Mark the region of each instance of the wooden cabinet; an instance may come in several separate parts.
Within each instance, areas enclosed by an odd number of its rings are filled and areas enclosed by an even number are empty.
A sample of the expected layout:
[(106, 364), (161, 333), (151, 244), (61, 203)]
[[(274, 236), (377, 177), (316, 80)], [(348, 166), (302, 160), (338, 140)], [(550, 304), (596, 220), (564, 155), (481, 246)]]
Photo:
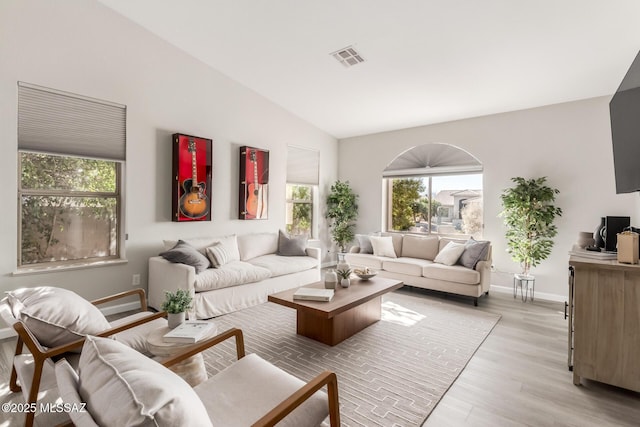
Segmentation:
[(582, 377), (640, 392), (640, 266), (623, 264), (612, 261), (600, 261), (571, 257), (569, 263), (571, 267), (569, 313), (569, 365), (573, 364), (573, 376), (574, 384), (578, 385)]

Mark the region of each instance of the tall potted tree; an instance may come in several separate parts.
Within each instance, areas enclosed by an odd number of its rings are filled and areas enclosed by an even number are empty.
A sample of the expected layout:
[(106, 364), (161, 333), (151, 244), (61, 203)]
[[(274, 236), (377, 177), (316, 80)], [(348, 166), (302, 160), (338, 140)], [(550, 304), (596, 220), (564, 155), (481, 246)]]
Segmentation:
[(339, 248), (340, 252), (346, 252), (346, 245), (354, 239), (354, 222), (357, 218), (358, 214), (357, 196), (350, 186), (348, 181), (345, 182), (338, 180), (331, 186), (331, 190), (327, 198), (327, 208), (325, 217), (329, 220), (329, 224), (332, 238)]
[(507, 228), (506, 235), (509, 253), (514, 261), (520, 263), (523, 276), (529, 276), (530, 268), (536, 266), (550, 255), (553, 244), (553, 238), (557, 233), (557, 228), (553, 223), (556, 217), (562, 215), (562, 210), (554, 205), (555, 198), (559, 191), (546, 185), (546, 177), (527, 180), (521, 177), (516, 177), (511, 179), (516, 185), (503, 191), (501, 198), (504, 210), (500, 214)]

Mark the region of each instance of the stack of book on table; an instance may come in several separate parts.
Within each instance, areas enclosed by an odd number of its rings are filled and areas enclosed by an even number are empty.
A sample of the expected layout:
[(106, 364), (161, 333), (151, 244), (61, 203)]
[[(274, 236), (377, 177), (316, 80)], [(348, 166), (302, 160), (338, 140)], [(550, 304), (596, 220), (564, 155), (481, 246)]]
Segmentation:
[(570, 252), (569, 250), (569, 255), (577, 256), (591, 259), (602, 260), (617, 260), (617, 252), (603, 251), (591, 251), (583, 249), (576, 245), (575, 244)]
[(174, 343), (195, 343), (209, 334), (215, 327), (214, 323), (203, 321), (186, 321), (170, 331), (163, 336), (163, 341)]
[(301, 287), (294, 293), (293, 298), (295, 300), (300, 300), (323, 301), (331, 301), (334, 295), (334, 289), (309, 288)]

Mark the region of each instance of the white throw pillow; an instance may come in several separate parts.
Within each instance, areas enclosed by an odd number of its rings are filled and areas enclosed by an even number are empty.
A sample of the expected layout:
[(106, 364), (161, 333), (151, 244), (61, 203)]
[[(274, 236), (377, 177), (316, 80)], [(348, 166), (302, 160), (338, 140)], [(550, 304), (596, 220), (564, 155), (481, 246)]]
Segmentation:
[(276, 253), (278, 248), (278, 233), (259, 233), (247, 234), (238, 236), (238, 244), (240, 255), (240, 260), (244, 261), (255, 258), (259, 256)]
[(433, 262), (451, 266), (451, 265), (457, 264), (456, 263), (464, 251), (465, 247), (464, 243), (449, 242), (438, 254), (435, 258)]
[(384, 256), (393, 258), (397, 258), (394, 248), (392, 238), (391, 236), (370, 236), (370, 239), (373, 250), (373, 254), (376, 256)]
[(117, 426), (149, 425), (168, 426), (211, 426), (207, 412), (202, 402), (190, 385), (169, 369), (128, 347), (114, 340), (95, 337), (87, 337), (80, 359), (78, 371), (79, 379), (79, 395), (90, 410), (92, 416), (98, 425)]
[(9, 303), (15, 316), (22, 321), (43, 346), (54, 347), (66, 344), (88, 335), (95, 335), (110, 329), (110, 324), (98, 308), (72, 291), (55, 287), (43, 286), (34, 288), (25, 288), (13, 291), (7, 292)]

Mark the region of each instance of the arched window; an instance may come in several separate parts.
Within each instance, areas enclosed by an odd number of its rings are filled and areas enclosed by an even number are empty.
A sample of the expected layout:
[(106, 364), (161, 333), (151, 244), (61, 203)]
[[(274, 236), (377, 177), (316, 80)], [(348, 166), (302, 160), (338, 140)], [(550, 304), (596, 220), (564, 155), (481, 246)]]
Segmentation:
[(386, 227), (387, 231), (398, 231), (430, 234), (434, 233), (452, 235), (469, 235), (480, 238), (483, 226), (483, 216), (482, 165), (473, 155), (453, 145), (441, 143), (432, 143), (414, 147), (402, 153), (391, 162), (383, 172), (383, 178), (386, 183), (386, 202), (387, 210)]

